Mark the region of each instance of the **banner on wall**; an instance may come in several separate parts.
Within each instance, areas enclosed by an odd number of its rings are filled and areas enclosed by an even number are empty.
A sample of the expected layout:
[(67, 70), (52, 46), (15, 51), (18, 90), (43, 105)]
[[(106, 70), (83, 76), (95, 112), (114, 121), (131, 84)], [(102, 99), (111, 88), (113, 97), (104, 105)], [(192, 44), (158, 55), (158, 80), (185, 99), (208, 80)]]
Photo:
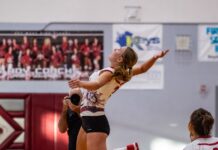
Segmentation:
[(162, 50), (162, 31), (162, 25), (156, 25), (134, 24), (126, 25), (120, 24), (122, 25), (117, 24), (119, 25), (113, 25), (113, 48), (119, 48), (125, 46), (129, 46), (133, 48), (137, 53), (139, 57), (139, 61), (144, 61), (151, 57), (155, 53), (156, 53), (161, 50)]
[(163, 64), (158, 64), (151, 67), (149, 71), (143, 74), (138, 75), (133, 77), (130, 82), (129, 82), (124, 85), (123, 85), (121, 89), (157, 89), (159, 90), (164, 88), (164, 68)]
[[(144, 62), (150, 58), (156, 53), (162, 50), (162, 42), (163, 44), (162, 35), (162, 25), (155, 25), (135, 24), (131, 24), (129, 25), (114, 25), (113, 28), (113, 48), (119, 48), (125, 46), (129, 46), (133, 48), (136, 52), (138, 55), (138, 64)], [(149, 71), (144, 74), (133, 77), (129, 83), (125, 84), (122, 88), (125, 89), (163, 89), (164, 85), (163, 78), (164, 72), (164, 68), (162, 64), (158, 65), (154, 65)]]
[(0, 33), (0, 80), (63, 80), (70, 79), (75, 76), (80, 77), (83, 79), (88, 79), (89, 75), (95, 70), (100, 70), (103, 66), (103, 31), (48, 31), (50, 32), (23, 31), (15, 32), (17, 31), (4, 32), (6, 31)]
[(200, 25), (198, 28), (198, 57), (199, 61), (204, 61), (217, 62), (218, 60), (218, 25)]

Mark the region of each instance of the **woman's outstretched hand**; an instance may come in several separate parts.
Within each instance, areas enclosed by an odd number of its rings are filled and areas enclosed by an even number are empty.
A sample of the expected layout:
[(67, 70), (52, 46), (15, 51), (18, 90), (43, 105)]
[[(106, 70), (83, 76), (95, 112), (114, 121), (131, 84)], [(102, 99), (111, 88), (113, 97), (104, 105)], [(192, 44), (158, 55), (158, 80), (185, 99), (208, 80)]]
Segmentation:
[(157, 59), (160, 58), (164, 57), (169, 51), (170, 50), (164, 50), (162, 51), (161, 51), (154, 55), (153, 57)]

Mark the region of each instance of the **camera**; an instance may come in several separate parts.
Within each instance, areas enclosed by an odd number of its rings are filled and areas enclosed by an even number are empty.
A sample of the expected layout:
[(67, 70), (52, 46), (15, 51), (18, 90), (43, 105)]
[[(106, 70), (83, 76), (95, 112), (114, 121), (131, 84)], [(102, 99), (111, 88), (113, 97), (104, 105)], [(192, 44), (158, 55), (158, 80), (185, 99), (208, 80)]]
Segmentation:
[(71, 94), (73, 95), (69, 96), (69, 98), (71, 102), (72, 104), (73, 102), (73, 104), (78, 106), (80, 103), (81, 98), (79, 94)]
[(80, 89), (78, 88), (73, 88), (75, 89), (70, 89), (69, 92), (69, 98), (72, 104), (79, 106), (77, 105), (79, 105), (82, 98), (82, 94)]

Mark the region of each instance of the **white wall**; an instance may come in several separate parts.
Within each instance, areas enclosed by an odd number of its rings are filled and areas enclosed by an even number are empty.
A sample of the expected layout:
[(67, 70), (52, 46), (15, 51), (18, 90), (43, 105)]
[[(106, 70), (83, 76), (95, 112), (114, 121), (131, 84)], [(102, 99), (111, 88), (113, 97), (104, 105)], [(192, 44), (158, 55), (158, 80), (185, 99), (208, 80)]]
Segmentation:
[(156, 22), (161, 23), (169, 22), (174, 23), (179, 23), (183, 22), (188, 23), (196, 23), (194, 22), (207, 23), (205, 22), (213, 23), (218, 22), (217, 8), (218, 4), (218, 0), (150, 0), (34, 0), (1, 0), (0, 7), (0, 22), (15, 22), (44, 23), (56, 21), (57, 22), (122, 22), (125, 20), (126, 12), (124, 8), (127, 5), (141, 6), (141, 10), (138, 16), (141, 18), (141, 22), (152, 23)]

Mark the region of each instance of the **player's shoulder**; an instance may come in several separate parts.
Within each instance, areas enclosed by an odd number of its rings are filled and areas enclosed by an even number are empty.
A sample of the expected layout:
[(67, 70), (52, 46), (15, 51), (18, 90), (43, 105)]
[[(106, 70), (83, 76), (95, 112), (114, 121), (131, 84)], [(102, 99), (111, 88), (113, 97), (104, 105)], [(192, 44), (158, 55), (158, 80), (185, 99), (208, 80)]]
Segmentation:
[(99, 71), (108, 71), (113, 73), (115, 70), (114, 68), (110, 67), (105, 67), (107, 68), (103, 68), (103, 69)]
[(99, 71), (99, 75), (103, 73), (110, 74), (112, 75), (114, 72), (115, 71), (114, 68), (111, 67), (107, 67)]
[(198, 141), (196, 140), (192, 142), (187, 145), (186, 146), (183, 150), (195, 150), (196, 148), (197, 146), (198, 148)]

